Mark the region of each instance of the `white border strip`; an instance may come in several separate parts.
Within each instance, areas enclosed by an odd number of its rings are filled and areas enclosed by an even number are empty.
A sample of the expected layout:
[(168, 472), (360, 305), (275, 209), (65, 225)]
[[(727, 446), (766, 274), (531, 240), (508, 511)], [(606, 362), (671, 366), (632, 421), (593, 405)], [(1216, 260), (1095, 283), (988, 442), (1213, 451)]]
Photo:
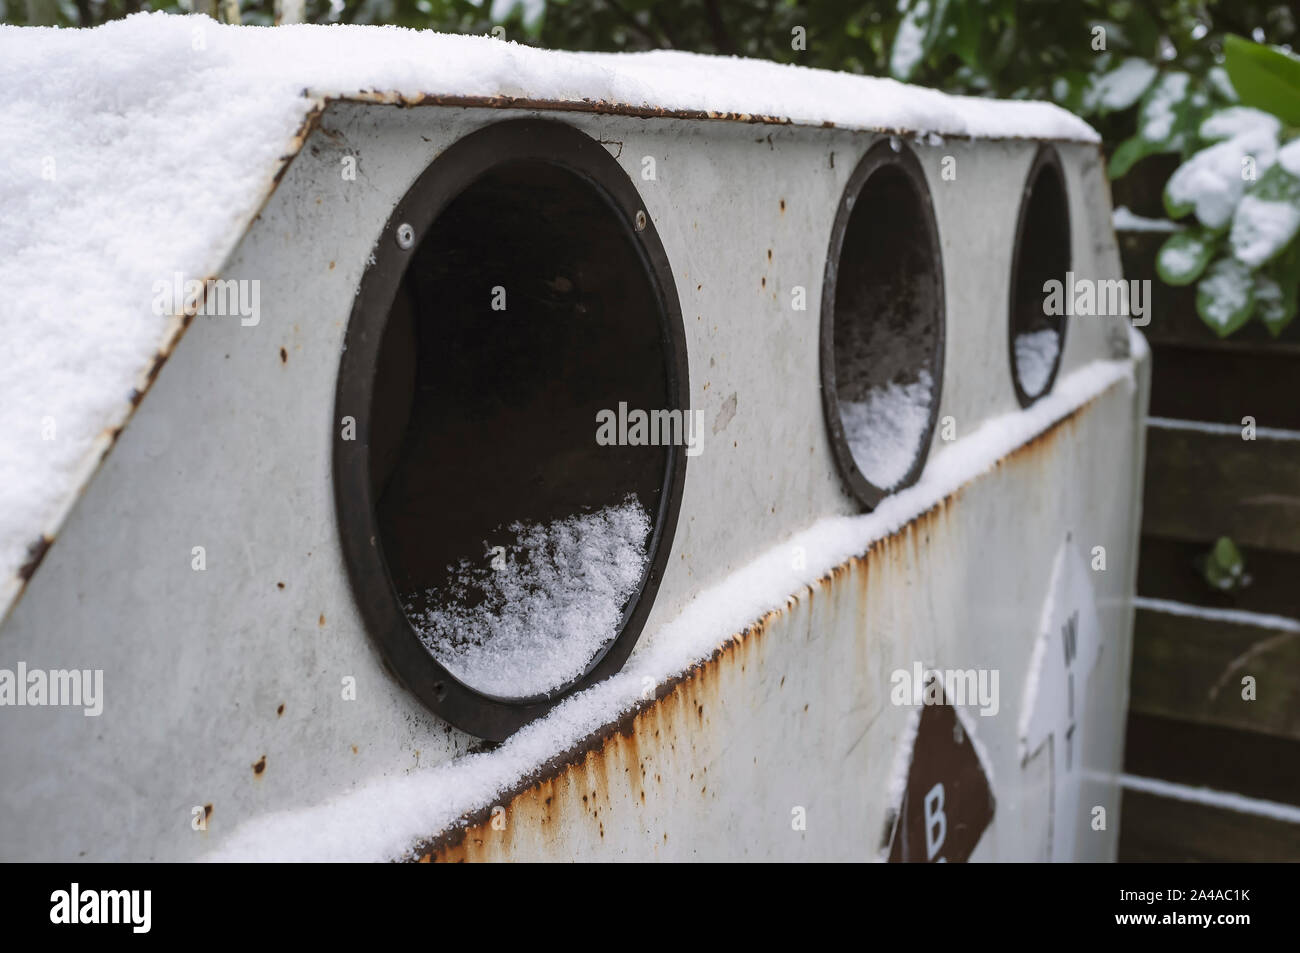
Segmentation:
[[(1242, 425), (1227, 424), (1156, 417), (1147, 417), (1147, 426), (1162, 429), (1200, 432), (1241, 438), (1242, 433)], [(1255, 431), (1256, 437), (1278, 440), (1300, 440), (1300, 431), (1279, 428), (1257, 427)]]
[(1282, 803), (1253, 798), (1203, 787), (1196, 788), (1177, 783), (1125, 774), (1118, 776), (1123, 789), (1138, 791), (1181, 801), (1200, 804), (1294, 824), (1300, 824), (1300, 807)]
[(1134, 600), (1135, 608), (1168, 614), (1257, 627), (1288, 632), (1300, 632), (1300, 621), (1287, 617), (1243, 610), (1211, 608), (1187, 604), (1169, 600), (1155, 599), (1138, 596)]

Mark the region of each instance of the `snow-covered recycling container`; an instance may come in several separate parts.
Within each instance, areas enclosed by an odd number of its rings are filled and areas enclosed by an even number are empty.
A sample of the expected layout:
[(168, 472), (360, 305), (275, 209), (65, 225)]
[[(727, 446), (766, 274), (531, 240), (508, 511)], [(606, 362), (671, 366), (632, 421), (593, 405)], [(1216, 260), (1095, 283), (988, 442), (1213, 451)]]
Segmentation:
[(493, 40), (363, 28), (250, 30), (155, 14), (88, 31), (0, 32), (0, 75), (17, 77), (5, 102), (0, 384), (0, 859), (255, 858), (1113, 860), (1117, 848), (1148, 358), (1125, 304), (1104, 169), (1095, 132), (1052, 105), (959, 99), (882, 80), (693, 54), (568, 55)]

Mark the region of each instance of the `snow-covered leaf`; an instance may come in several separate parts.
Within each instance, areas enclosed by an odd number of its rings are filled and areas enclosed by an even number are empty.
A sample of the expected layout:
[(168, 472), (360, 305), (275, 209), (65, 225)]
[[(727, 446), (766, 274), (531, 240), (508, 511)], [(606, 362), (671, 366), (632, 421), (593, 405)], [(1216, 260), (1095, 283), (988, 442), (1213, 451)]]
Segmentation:
[(1201, 275), (1215, 250), (1218, 236), (1203, 229), (1190, 229), (1171, 236), (1161, 247), (1156, 257), (1156, 270), (1161, 279), (1171, 285), (1188, 285)]
[[(1149, 155), (1173, 152), (1182, 152), (1195, 144), (1197, 127), (1212, 98), (1205, 88), (1194, 84), (1187, 72), (1174, 71), (1162, 74), (1149, 87), (1142, 98), (1135, 134), (1118, 146), (1111, 159), (1107, 174), (1113, 179), (1121, 177), (1139, 160)], [(1089, 95), (1096, 91), (1090, 88)]]
[(1131, 56), (1114, 69), (1093, 79), (1090, 100), (1102, 114), (1124, 110), (1134, 105), (1150, 86), (1157, 74), (1157, 68), (1145, 59)]
[(1258, 127), (1197, 152), (1171, 175), (1164, 190), (1164, 203), (1170, 218), (1179, 218), (1194, 210), (1200, 222), (1211, 229), (1221, 229), (1228, 225), (1247, 184), (1247, 172), (1253, 167), (1254, 175), (1262, 175), (1276, 161), (1277, 145), (1276, 134), (1268, 128)]
[(1239, 99), (1226, 70), (1220, 66), (1216, 66), (1208, 70), (1206, 76), (1207, 87), (1217, 96), (1226, 102), (1237, 103)]
[(1196, 302), (1198, 313), (1206, 324), (1220, 337), (1225, 337), (1241, 327), (1249, 318), (1254, 305), (1254, 278), (1249, 268), (1234, 258), (1222, 258), (1211, 264), (1198, 284)]
[(1255, 290), (1256, 312), (1271, 334), (1276, 337), (1295, 317), (1297, 310), (1297, 286), (1293, 283), (1288, 286), (1284, 286), (1270, 276), (1262, 273), (1256, 276)]
[(1276, 116), (1250, 107), (1232, 106), (1215, 111), (1201, 123), (1199, 130), (1200, 137), (1208, 142), (1216, 142), (1259, 129), (1268, 130), (1276, 137), (1281, 127), (1281, 122)]
[(1286, 171), (1281, 165), (1275, 165), (1266, 171), (1254, 188), (1241, 199), (1233, 216), (1229, 240), (1235, 257), (1252, 268), (1256, 268), (1278, 255), (1300, 231), (1300, 179)]
[(1269, 330), (1275, 336), (1279, 335), (1295, 317), (1300, 296), (1300, 239), (1296, 239), (1256, 277), (1256, 312)]
[(1282, 146), (1277, 153), (1277, 163), (1293, 176), (1300, 178), (1300, 137)]
[(1190, 92), (1191, 78), (1186, 72), (1164, 73), (1145, 94), (1139, 113), (1136, 135), (1147, 142), (1153, 152), (1179, 151), (1185, 145), (1188, 133), (1194, 129), (1193, 113), (1194, 99)]

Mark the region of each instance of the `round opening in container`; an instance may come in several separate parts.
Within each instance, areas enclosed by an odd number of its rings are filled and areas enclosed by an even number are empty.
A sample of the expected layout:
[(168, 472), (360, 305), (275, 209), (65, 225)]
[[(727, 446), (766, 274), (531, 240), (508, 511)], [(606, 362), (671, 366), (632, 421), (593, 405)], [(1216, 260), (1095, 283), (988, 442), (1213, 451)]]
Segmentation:
[(866, 154), (850, 177), (833, 226), (823, 288), (821, 339), (821, 370), (824, 413), (838, 469), (855, 498), (871, 509), (889, 493), (915, 483), (924, 467), (939, 409), (943, 369), (945, 305), (938, 231), (924, 174), (915, 155), (895, 140), (876, 144)]
[(356, 421), (357, 440), (341, 435), (335, 450), (337, 510), (353, 589), (370, 632), (400, 679), (445, 719), (484, 738), (500, 739), (565, 696), (617, 671), (633, 647), (648, 613), (671, 546), (691, 435), (683, 329), (668, 261), (632, 183), (598, 142), (563, 124), (523, 119), (486, 128), (454, 144), (425, 172), (399, 204), (379, 241), (353, 312), (340, 369), (336, 414)]
[(1066, 324), (1060, 309), (1048, 307), (1048, 281), (1058, 281), (1064, 290), (1071, 259), (1069, 210), (1064, 177), (1057, 152), (1047, 145), (1039, 149), (1028, 175), (1020, 207), (1015, 242), (1010, 291), (1009, 342), (1013, 384), (1019, 404), (1025, 408), (1050, 391), (1058, 371), (1065, 342)]

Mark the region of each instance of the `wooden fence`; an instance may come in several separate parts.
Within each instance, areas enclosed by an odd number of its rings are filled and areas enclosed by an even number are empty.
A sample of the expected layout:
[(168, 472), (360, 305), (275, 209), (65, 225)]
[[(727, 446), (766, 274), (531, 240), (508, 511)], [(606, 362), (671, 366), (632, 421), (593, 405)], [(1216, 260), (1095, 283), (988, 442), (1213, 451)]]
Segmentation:
[[(1275, 341), (1257, 321), (1226, 340), (1218, 340), (1196, 316), (1194, 288), (1170, 288), (1154, 277), (1154, 257), (1167, 234), (1123, 231), (1119, 236), (1126, 277), (1152, 279), (1153, 306), (1146, 334), (1154, 353), (1135, 634), (1120, 841), (1120, 860), (1300, 860), (1300, 320)], [(1241, 547), (1252, 584), (1234, 593), (1217, 592), (1205, 582), (1196, 565), (1218, 537), (1227, 535)], [(1255, 421), (1255, 440), (1242, 437), (1247, 416)], [(1244, 683), (1254, 678), (1253, 701)]]

